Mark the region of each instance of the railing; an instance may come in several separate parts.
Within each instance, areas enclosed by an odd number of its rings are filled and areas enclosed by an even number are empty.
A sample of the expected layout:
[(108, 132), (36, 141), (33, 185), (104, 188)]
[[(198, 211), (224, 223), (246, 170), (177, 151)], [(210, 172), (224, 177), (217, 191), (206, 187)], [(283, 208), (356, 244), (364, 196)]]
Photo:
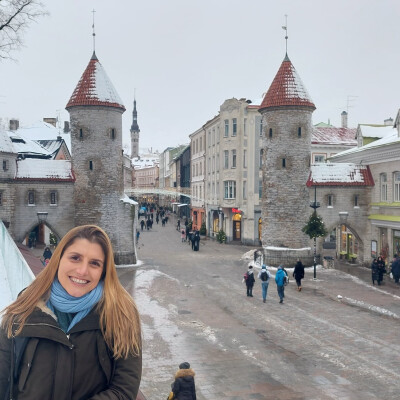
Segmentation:
[(5, 273), (8, 283), (9, 289), (11, 294), (12, 300), (16, 299), (20, 291), (29, 285), (35, 278), (33, 273), (14, 242), (3, 223), (0, 221), (0, 267)]

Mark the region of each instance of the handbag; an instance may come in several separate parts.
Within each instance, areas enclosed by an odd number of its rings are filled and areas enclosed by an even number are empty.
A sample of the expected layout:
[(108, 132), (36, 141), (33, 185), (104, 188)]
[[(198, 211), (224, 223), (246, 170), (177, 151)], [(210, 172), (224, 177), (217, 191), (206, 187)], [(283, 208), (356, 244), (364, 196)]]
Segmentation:
[(168, 396), (167, 399), (167, 400), (171, 400), (175, 399), (174, 393), (175, 392), (171, 391)]

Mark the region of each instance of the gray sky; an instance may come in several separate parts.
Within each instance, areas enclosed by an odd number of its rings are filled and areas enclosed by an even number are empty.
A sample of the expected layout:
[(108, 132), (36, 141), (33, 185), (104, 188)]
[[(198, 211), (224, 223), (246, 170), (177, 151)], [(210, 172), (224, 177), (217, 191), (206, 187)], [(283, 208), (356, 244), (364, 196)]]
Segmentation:
[(112, 1), (44, 0), (50, 15), (41, 19), (30, 27), (25, 37), (25, 47), (13, 55), (19, 62), (0, 61), (0, 118), (18, 118), (22, 126), (59, 113), (62, 120), (70, 119), (65, 107), (93, 52), (91, 9), (95, 8), (96, 53), (127, 109), (123, 116), (124, 138), (129, 138), (135, 87), (140, 131), (140, 148), (151, 147), (162, 151), (167, 147), (190, 142), (188, 136), (217, 114), (224, 100), (232, 97), (258, 100), (267, 91), (285, 55), (285, 14), (288, 14), (288, 54), (317, 108), (313, 115), (313, 123), (325, 121), (340, 127), (340, 113), (347, 108), (348, 96), (352, 96), (349, 103), (349, 127), (356, 127), (358, 123), (382, 123), (385, 118), (395, 117), (400, 106), (400, 0), (281, 0), (116, 0)]

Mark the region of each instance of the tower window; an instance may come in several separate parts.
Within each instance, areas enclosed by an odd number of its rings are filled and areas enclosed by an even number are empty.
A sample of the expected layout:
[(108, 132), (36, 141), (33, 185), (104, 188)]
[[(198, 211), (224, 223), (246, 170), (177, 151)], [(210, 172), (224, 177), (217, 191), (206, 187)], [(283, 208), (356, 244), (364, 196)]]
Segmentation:
[(89, 161), (89, 169), (92, 170), (93, 170), (93, 161)]
[(3, 170), (6, 171), (8, 170), (8, 160), (3, 160)]
[(56, 205), (57, 203), (57, 196), (55, 191), (52, 191), (50, 194), (50, 204), (52, 205)]
[(33, 190), (32, 190), (28, 192), (28, 205), (35, 205), (35, 194)]
[(298, 137), (300, 138), (302, 134), (302, 130), (301, 127), (298, 127)]
[(327, 203), (328, 207), (333, 207), (333, 194), (332, 196), (331, 194), (327, 196)]
[(271, 127), (269, 130), (269, 137), (272, 138), (273, 132)]
[(83, 138), (83, 129), (79, 129), (79, 137), (82, 138)]
[(115, 130), (113, 127), (111, 130), (111, 139), (115, 139)]
[(282, 160), (282, 168), (286, 168), (286, 160), (284, 157)]
[(354, 207), (359, 207), (359, 195), (355, 195), (354, 198)]

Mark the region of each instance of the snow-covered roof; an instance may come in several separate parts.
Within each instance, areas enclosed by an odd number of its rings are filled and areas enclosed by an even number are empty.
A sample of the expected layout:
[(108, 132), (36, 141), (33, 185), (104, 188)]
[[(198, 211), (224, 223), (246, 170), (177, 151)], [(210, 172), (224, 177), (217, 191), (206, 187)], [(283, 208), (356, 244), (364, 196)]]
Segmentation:
[(326, 127), (318, 126), (314, 126), (313, 129), (312, 140), (312, 144), (318, 144), (341, 145), (356, 146), (357, 142), (356, 138), (357, 130), (356, 128), (338, 128), (331, 126)]
[(154, 156), (150, 156), (144, 157), (146, 156), (134, 157), (131, 161), (133, 166), (135, 170), (145, 168), (152, 167), (159, 164), (159, 156), (155, 155)]
[(11, 139), (13, 148), (15, 152), (21, 155), (35, 157), (47, 158), (51, 158), (51, 153), (36, 142), (18, 133), (18, 131), (8, 131), (9, 138)]
[(15, 151), (11, 140), (7, 132), (0, 129), (0, 152), (9, 153), (16, 153), (16, 151)]
[(56, 140), (59, 135), (65, 142), (70, 153), (71, 153), (71, 137), (70, 133), (65, 133), (52, 125), (43, 121), (38, 121), (30, 125), (24, 127), (20, 127), (16, 132), (26, 138), (33, 140)]
[(360, 124), (359, 127), (362, 137), (381, 138), (385, 137), (391, 134), (394, 129), (393, 126), (377, 125), (368, 125)]
[(55, 180), (74, 181), (75, 179), (72, 169), (71, 161), (67, 160), (54, 160), (32, 159), (25, 159), (23, 160), (17, 160), (17, 166), (16, 179), (44, 179), (48, 180), (51, 179)]
[(94, 53), (88, 65), (78, 83), (66, 107), (67, 109), (74, 106), (86, 106), (91, 105), (113, 107), (119, 108), (125, 111), (123, 103), (101, 64)]
[(373, 186), (374, 182), (369, 167), (362, 165), (358, 165), (351, 163), (318, 163), (311, 166), (309, 177), (307, 182), (307, 186), (363, 186)]
[(305, 106), (314, 109), (316, 108), (312, 100), (298, 74), (287, 55), (286, 56), (278, 71), (261, 104), (260, 109), (271, 108), (269, 107), (292, 106)]

